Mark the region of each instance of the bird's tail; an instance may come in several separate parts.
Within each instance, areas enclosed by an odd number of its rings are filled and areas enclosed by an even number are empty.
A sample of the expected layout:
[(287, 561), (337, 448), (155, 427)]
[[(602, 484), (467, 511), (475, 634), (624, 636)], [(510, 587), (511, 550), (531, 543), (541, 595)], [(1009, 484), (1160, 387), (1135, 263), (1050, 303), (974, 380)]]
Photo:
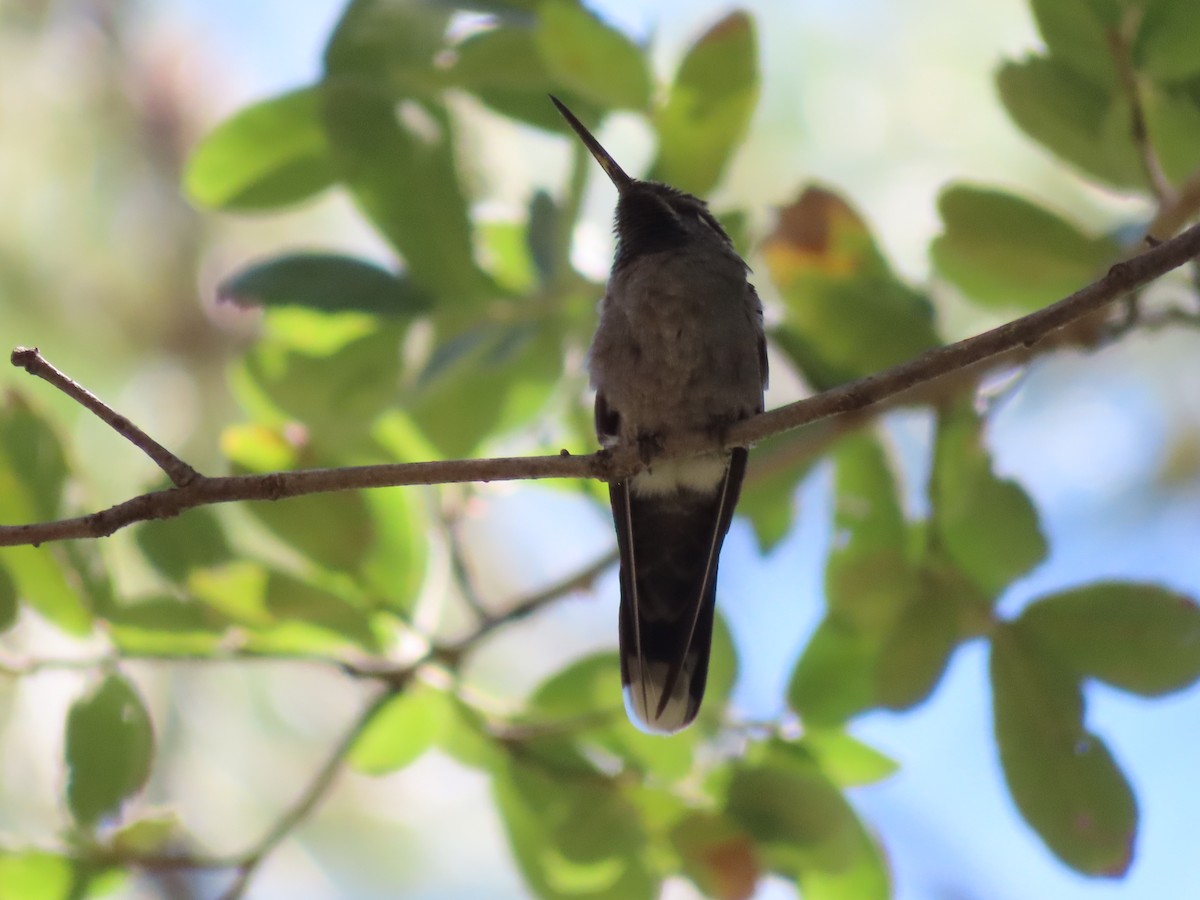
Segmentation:
[(638, 489), (637, 480), (611, 484), (610, 490), (621, 558), (620, 656), (626, 703), (632, 716), (649, 730), (670, 733), (686, 727), (697, 715), (705, 690), (713, 624), (718, 559), (745, 472), (746, 450), (734, 449), (723, 472), (711, 487), (680, 486), (668, 491)]

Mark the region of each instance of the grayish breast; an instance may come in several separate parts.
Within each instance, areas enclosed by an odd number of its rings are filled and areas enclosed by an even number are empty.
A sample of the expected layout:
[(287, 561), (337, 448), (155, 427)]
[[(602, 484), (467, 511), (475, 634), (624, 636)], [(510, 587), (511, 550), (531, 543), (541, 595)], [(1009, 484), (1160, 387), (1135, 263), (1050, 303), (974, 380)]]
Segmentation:
[(707, 240), (682, 249), (642, 255), (614, 271), (600, 309), (600, 320), (590, 353), (591, 382), (621, 417), (621, 440), (636, 438), (639, 432), (657, 433), (721, 428), (761, 410), (763, 385), (758, 353), (762, 324), (761, 304), (746, 278), (746, 265), (729, 247)]

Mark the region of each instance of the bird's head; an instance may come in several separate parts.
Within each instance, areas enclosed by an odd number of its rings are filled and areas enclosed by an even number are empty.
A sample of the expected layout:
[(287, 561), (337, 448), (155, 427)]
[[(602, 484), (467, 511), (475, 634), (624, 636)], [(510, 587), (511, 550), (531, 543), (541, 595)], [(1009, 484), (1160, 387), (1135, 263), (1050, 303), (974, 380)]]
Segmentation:
[(552, 101), (618, 190), (618, 202), (615, 217), (615, 230), (618, 241), (615, 268), (641, 255), (715, 244), (732, 250), (732, 241), (701, 199), (668, 185), (657, 182), (639, 180), (628, 175), (570, 110), (551, 94)]

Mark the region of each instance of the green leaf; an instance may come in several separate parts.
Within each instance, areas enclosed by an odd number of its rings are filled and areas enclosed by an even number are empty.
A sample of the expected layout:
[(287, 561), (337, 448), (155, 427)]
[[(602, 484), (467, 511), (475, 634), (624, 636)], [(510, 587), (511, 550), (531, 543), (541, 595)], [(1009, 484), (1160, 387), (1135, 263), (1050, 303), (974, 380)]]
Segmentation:
[(620, 663), (618, 653), (609, 651), (590, 655), (575, 661), (562, 670), (550, 676), (535, 689), (529, 700), (530, 711), (543, 716), (581, 718), (607, 712), (622, 710)]
[(323, 117), (337, 176), (346, 185), (360, 210), (403, 257), (415, 287), (458, 306), (487, 295), (492, 288), (475, 263), (467, 204), (454, 161), (452, 123), (443, 105), (432, 100), (403, 100), (398, 110), (393, 98), (349, 78), (331, 78), (324, 87)]
[[(57, 519), (68, 471), (66, 458), (57, 434), (16, 392), (8, 394), (0, 408), (0, 523), (13, 524)], [(28, 546), (0, 548), (0, 566), (6, 570), (19, 598), (59, 628), (71, 634), (85, 634), (91, 629), (91, 613), (85, 601), (81, 573), (72, 566), (63, 546), (52, 544), (38, 547)]]
[(1065, 220), (1039, 206), (1005, 192), (959, 184), (942, 191), (938, 205), (944, 225), (943, 233), (932, 243), (932, 257), (940, 273), (976, 302), (992, 307), (1030, 311), (1057, 300), (1095, 279), (1119, 254), (1119, 246), (1107, 238), (1089, 238)]
[(534, 286), (534, 274), (543, 282), (550, 282), (559, 275), (565, 264), (559, 257), (561, 240), (559, 235), (563, 232), (565, 212), (546, 191), (539, 189), (532, 196), (529, 203), (528, 224), (525, 234), (525, 259), (531, 269), (529, 289)]
[(1192, 599), (1156, 585), (1108, 581), (1042, 597), (1025, 609), (1019, 620), (1022, 631), (1034, 637), (1042, 647), (1079, 676), (1099, 679), (1116, 687), (1145, 696), (1157, 696), (1186, 688), (1200, 679), (1200, 610)]
[(59, 436), (46, 420), (29, 406), (20, 395), (11, 392), (0, 412), (0, 461), (8, 471), (0, 493), (5, 498), (2, 521), (13, 523), (52, 520), (60, 513), (63, 490), (68, 476), (68, 465)]
[[(396, 405), (401, 391), (401, 362), (400, 343), (404, 329), (400, 322), (390, 321), (329, 352), (310, 352), (268, 341), (258, 343), (241, 364), (239, 393), (247, 397), (247, 404), (265, 407), (259, 417), (281, 427), (285, 422), (299, 422), (307, 429), (297, 434), (293, 427), (290, 441), (314, 455), (318, 453), (341, 457), (349, 452), (360, 453), (369, 445), (369, 432), (378, 415)], [(290, 452), (294, 458), (298, 451), (294, 446)], [(248, 466), (248, 460), (234, 460)]]
[[(485, 270), (502, 287), (515, 293), (530, 293), (536, 288), (538, 275), (529, 251), (528, 237), (534, 223), (531, 218), (530, 224), (511, 222), (486, 222), (478, 224)], [(549, 199), (547, 195), (540, 191), (534, 196)]]
[(1193, 176), (1200, 160), (1200, 100), (1183, 90), (1158, 89), (1150, 88), (1143, 92), (1143, 103), (1148, 135), (1168, 180), (1177, 184)]
[(438, 740), (438, 747), (462, 765), (492, 773), (498, 771), (507, 761), (507, 750), (489, 731), (487, 725), (479, 713), (456, 697), (449, 696), (449, 711), (444, 728)]
[(69, 858), (55, 854), (34, 850), (16, 851), (0, 850), (0, 896), (30, 900), (61, 900), (70, 896), (74, 878), (74, 863)]
[(711, 28), (689, 49), (680, 66), (665, 103), (654, 119), (659, 138), (658, 156), (648, 176), (700, 196), (708, 193), (718, 182), (730, 158), (745, 134), (758, 97), (758, 81), (756, 43), (752, 20), (745, 12), (735, 10)]
[(983, 443), (982, 422), (966, 402), (940, 411), (930, 489), (933, 510), (932, 524), (937, 540), (949, 558), (987, 594), (994, 599), (1013, 581), (1030, 570), (1046, 557), (1047, 548), (1034, 506), (1022, 488), (1016, 482), (998, 477), (992, 470), (991, 460)]
[[(760, 552), (765, 553), (776, 547), (790, 531), (795, 518), (797, 489), (820, 456), (806, 450), (815, 432), (802, 429), (771, 437), (757, 444), (749, 459), (748, 474), (738, 503), (737, 512), (748, 519), (753, 527)], [(814, 428), (823, 431), (822, 423), (815, 423)]]
[(1087, 875), (1115, 877), (1124, 875), (1132, 860), (1137, 824), (1135, 795), (1103, 742), (1083, 727), (1083, 700), (1076, 676), (1050, 658), (1021, 625), (1003, 625), (993, 632), (990, 667), (993, 692), (995, 728), (1003, 770), (1011, 793), (1022, 816), (1036, 830), (1051, 851), (1067, 865)]
[(68, 774), (67, 799), (70, 810), (76, 821), (85, 828), (92, 828), (103, 818), (116, 813), (124, 800), (143, 786), (149, 774), (154, 748), (153, 733), (149, 717), (135, 688), (120, 674), (112, 673), (73, 704), (67, 718), (65, 751)]
[(538, 762), (521, 753), (508, 756), (493, 777), (493, 793), (518, 867), (537, 897), (635, 900), (659, 896), (660, 883), (644, 856), (647, 840), (636, 811), (611, 783), (597, 775), (574, 776)]
[[(527, 717), (531, 728), (562, 726), (564, 731), (568, 729), (581, 748), (594, 749), (615, 757), (632, 769), (670, 781), (683, 777), (690, 771), (697, 737), (695, 729), (668, 740), (642, 732), (629, 723), (623, 708), (619, 656), (612, 651), (584, 657), (551, 676), (538, 687), (530, 698)], [(723, 704), (718, 700), (712, 706), (723, 709)]]
[(451, 711), (446, 693), (422, 683), (416, 683), (387, 701), (356, 740), (348, 758), (350, 763), (360, 771), (372, 775), (382, 775), (405, 768), (434, 746), (444, 734)]
[(434, 60), (444, 47), (444, 39), (453, 11), (449, 4), (421, 2), (409, 0), (354, 0), (348, 4), (331, 37), (324, 54), (324, 62), (327, 75), (348, 77), (382, 91), (389, 99), (404, 96), (429, 96), (441, 88), (440, 68)]
[(256, 502), (249, 507), (250, 513), (278, 537), (298, 551), (309, 562), (334, 572), (356, 572), (362, 564), (372, 539), (372, 522), (361, 494), (357, 492), (341, 491), (292, 498), (275, 502)]
[(480, 323), (442, 342), (404, 405), (413, 419), (442, 455), (453, 458), (475, 453), (481, 442), (527, 422), (543, 408), (560, 379), (563, 362), (563, 330), (560, 322), (545, 320), (535, 323)]
[[(60, 548), (52, 544), (38, 547), (27, 546), (0, 548), (0, 566), (5, 567), (16, 587), (18, 597), (57, 627), (70, 634), (83, 635), (88, 633), (92, 626), (92, 615), (76, 582), (67, 578), (69, 570)], [(0, 496), (0, 520), (13, 521), (3, 514), (4, 499)], [(0, 463), (0, 482), (5, 481), (5, 473)], [(0, 483), (0, 495), (4, 489)]]
[(297, 203), (329, 187), (335, 179), (320, 118), (319, 88), (309, 87), (249, 106), (218, 126), (198, 145), (188, 162), (184, 178), (184, 187), (191, 200), (200, 205), (232, 211), (265, 210)]
[[(469, 35), (454, 48), (455, 61), (450, 73), (455, 83), (472, 91), (491, 90), (541, 96), (550, 105), (545, 95), (555, 89), (555, 80), (538, 50), (534, 28), (502, 25)], [(561, 120), (561, 116), (554, 110), (554, 115)]]
[(736, 511), (751, 521), (761, 552), (768, 552), (791, 531), (797, 506), (797, 488), (831, 445), (839, 441), (842, 435), (828, 422), (820, 421), (800, 429), (769, 437), (757, 445), (750, 456), (747, 476)]
[(83, 864), (77, 864), (77, 884), (85, 883), (87, 887), (81, 887), (83, 900), (108, 900), (120, 896), (119, 892), (127, 887), (133, 875), (130, 871), (115, 866), (98, 870), (94, 867)]
[(188, 587), (196, 599), (206, 604), (214, 610), (234, 623), (250, 628), (261, 628), (270, 626), (274, 621), (266, 607), (267, 571), (261, 564), (239, 559), (219, 567), (214, 567), (192, 571), (188, 581)]
[(184, 836), (183, 829), (178, 816), (171, 811), (141, 818), (119, 829), (112, 837), (109, 843), (113, 852), (119, 857), (142, 857), (160, 854), (169, 849), (171, 844), (179, 842)]
[(928, 589), (936, 586), (925, 580), (925, 589), (918, 592), (900, 616), (895, 626), (881, 646), (875, 667), (876, 697), (881, 705), (894, 710), (909, 709), (924, 701), (933, 691), (945, 670), (959, 637), (959, 609), (953, 597)]
[(303, 353), (316, 357), (331, 357), (354, 342), (376, 333), (386, 334), (397, 341), (401, 341), (409, 322), (396, 323), (390, 319), (350, 311), (332, 314), (300, 306), (278, 306), (266, 312), (262, 319), (263, 334), (259, 339), (260, 343), (268, 343), (275, 347)]
[(1132, 54), (1138, 70), (1158, 80), (1165, 82), (1182, 81), (1200, 74), (1200, 18), (1193, 0), (1147, 0), (1132, 48)]
[(1001, 99), (1010, 116), (1021, 129), (1064, 161), (1113, 186), (1131, 188), (1145, 188), (1145, 177), (1130, 136), (1128, 112), (1113, 120), (1113, 113), (1120, 111), (1111, 93), (1058, 59), (1030, 55), (1022, 61), (1005, 63), (997, 73), (997, 83)]
[(608, 25), (593, 13), (571, 0), (547, 0), (539, 6), (535, 44), (549, 72), (563, 85), (605, 108), (615, 107), (642, 110), (650, 104), (651, 80), (643, 50), (622, 33)]
[(246, 471), (262, 473), (282, 470), (296, 465), (297, 448), (281, 430), (259, 425), (234, 425), (223, 430), (220, 439), (221, 448), (227, 459)]
[(1108, 36), (1108, 30), (1116, 30), (1121, 11), (1118, 0), (1032, 0), (1031, 7), (1041, 35), (1053, 57), (1064, 62), (1081, 75), (1107, 87), (1115, 87), (1118, 81)]
[(909, 557), (908, 530), (899, 501), (895, 480), (880, 442), (867, 430), (842, 439), (835, 452), (835, 499), (832, 546), (826, 566), (826, 597), (830, 615), (875, 638), (886, 633), (917, 590), (917, 571)]
[[(761, 758), (735, 765), (728, 785), (725, 803), (726, 814), (757, 841), (761, 853), (772, 870), (799, 880), (806, 897), (810, 896), (806, 879), (818, 873), (836, 874), (845, 872), (859, 862), (863, 850), (861, 828), (851, 807), (810, 756), (801, 748), (772, 740)], [(866, 898), (887, 896), (874, 891), (859, 895)]]
[(889, 777), (900, 769), (895, 761), (840, 729), (809, 729), (805, 731), (799, 744), (814, 757), (822, 772), (834, 783), (844, 788), (876, 783)]
[(875, 705), (906, 709), (924, 700), (937, 684), (953, 650), (983, 606), (977, 589), (943, 560), (928, 551), (918, 564), (911, 559), (912, 528), (905, 522), (897, 494), (897, 488), (881, 445), (866, 431), (843, 440), (836, 449), (836, 499), (833, 545), (828, 557), (826, 577), (827, 613), (798, 661), (789, 686), (788, 701), (810, 726), (834, 726)]
[(745, 209), (728, 209), (714, 211), (715, 216), (730, 239), (737, 252), (744, 257), (754, 251), (757, 243), (757, 235), (752, 234), (751, 224), (749, 215)]
[(504, 25), (471, 34), (455, 47), (455, 63), (447, 74), (454, 83), (473, 93), (485, 104), (501, 114), (533, 125), (542, 129), (570, 135), (575, 140), (574, 133), (548, 99), (547, 94), (554, 93), (584, 122), (594, 122), (600, 117), (601, 107), (574, 91), (567, 90), (550, 71), (538, 48), (536, 21)]
[(16, 584), (0, 560), (0, 634), (15, 625), (18, 613), (18, 597)]
[(247, 268), (224, 281), (218, 289), (219, 298), (241, 307), (299, 306), (329, 312), (355, 311), (395, 316), (411, 316), (426, 310), (429, 305), (427, 297), (406, 278), (364, 261), (336, 254), (318, 253), (300, 253), (275, 258)]
[(852, 626), (827, 616), (816, 629), (793, 671), (788, 690), (788, 704), (802, 717), (806, 724), (819, 727), (839, 726), (854, 715), (872, 707), (875, 702), (876, 687), (873, 670), (877, 652), (877, 643)]
[(134, 533), (138, 546), (154, 568), (173, 581), (181, 583), (192, 569), (222, 564), (232, 559), (235, 554), (226, 537), (224, 529), (216, 514), (210, 509), (200, 507), (188, 511), (174, 518), (154, 521), (137, 526)]
[(203, 654), (216, 652), (224, 638), (231, 623), (228, 618), (206, 604), (165, 597), (157, 597), (126, 605), (116, 605), (107, 611), (105, 619), (108, 630), (117, 647), (129, 654)]
[(266, 609), (274, 619), (281, 622), (292, 621), (301, 622), (351, 641), (370, 653), (378, 653), (384, 643), (374, 629), (368, 613), (339, 596), (317, 586), (279, 572), (271, 572), (268, 578), (265, 600)]
[(921, 585), (919, 596), (933, 595), (946, 598), (953, 605), (957, 621), (956, 632), (958, 641), (985, 636), (992, 628), (994, 598), (986, 592), (948, 557), (944, 547), (935, 545), (926, 547), (921, 563)]
[(855, 834), (856, 854), (853, 860), (843, 868), (832, 870), (813, 869), (802, 872), (798, 880), (804, 900), (888, 900), (893, 894), (884, 857), (881, 851), (862, 825), (858, 823)]
[(866, 224), (844, 200), (825, 188), (810, 187), (793, 203), (782, 210), (777, 227), (764, 243), (763, 252), (771, 275), (785, 302), (785, 321), (771, 334), (777, 345), (787, 353), (814, 387), (822, 389), (877, 371), (917, 355), (939, 343), (928, 298), (898, 281), (875, 244)]
[(410, 612), (420, 593), (430, 555), (428, 525), (421, 496), (415, 491), (399, 488), (388, 490), (371, 490), (361, 495), (371, 523), (371, 539), (360, 565), (361, 577), (368, 590), (388, 607), (405, 613)]

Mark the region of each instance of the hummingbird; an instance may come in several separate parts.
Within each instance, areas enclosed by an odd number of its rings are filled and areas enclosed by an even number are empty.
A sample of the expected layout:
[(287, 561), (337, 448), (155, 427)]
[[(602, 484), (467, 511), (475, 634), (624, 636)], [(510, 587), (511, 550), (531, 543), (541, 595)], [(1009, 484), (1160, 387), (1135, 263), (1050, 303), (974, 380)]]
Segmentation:
[(669, 734), (689, 726), (699, 711), (706, 684), (712, 634), (719, 555), (734, 512), (746, 468), (748, 449), (717, 450), (679, 459), (654, 461), (665, 438), (672, 434), (706, 433), (718, 444), (734, 423), (762, 412), (768, 372), (761, 300), (748, 278), (749, 269), (704, 201), (669, 185), (629, 177), (589, 131), (556, 97), (549, 97), (618, 190), (615, 218), (616, 250), (587, 363), (595, 392), (595, 429), (602, 448), (634, 443), (647, 467), (635, 475), (608, 485), (620, 559), (619, 645), (624, 698), (628, 713), (644, 730)]

